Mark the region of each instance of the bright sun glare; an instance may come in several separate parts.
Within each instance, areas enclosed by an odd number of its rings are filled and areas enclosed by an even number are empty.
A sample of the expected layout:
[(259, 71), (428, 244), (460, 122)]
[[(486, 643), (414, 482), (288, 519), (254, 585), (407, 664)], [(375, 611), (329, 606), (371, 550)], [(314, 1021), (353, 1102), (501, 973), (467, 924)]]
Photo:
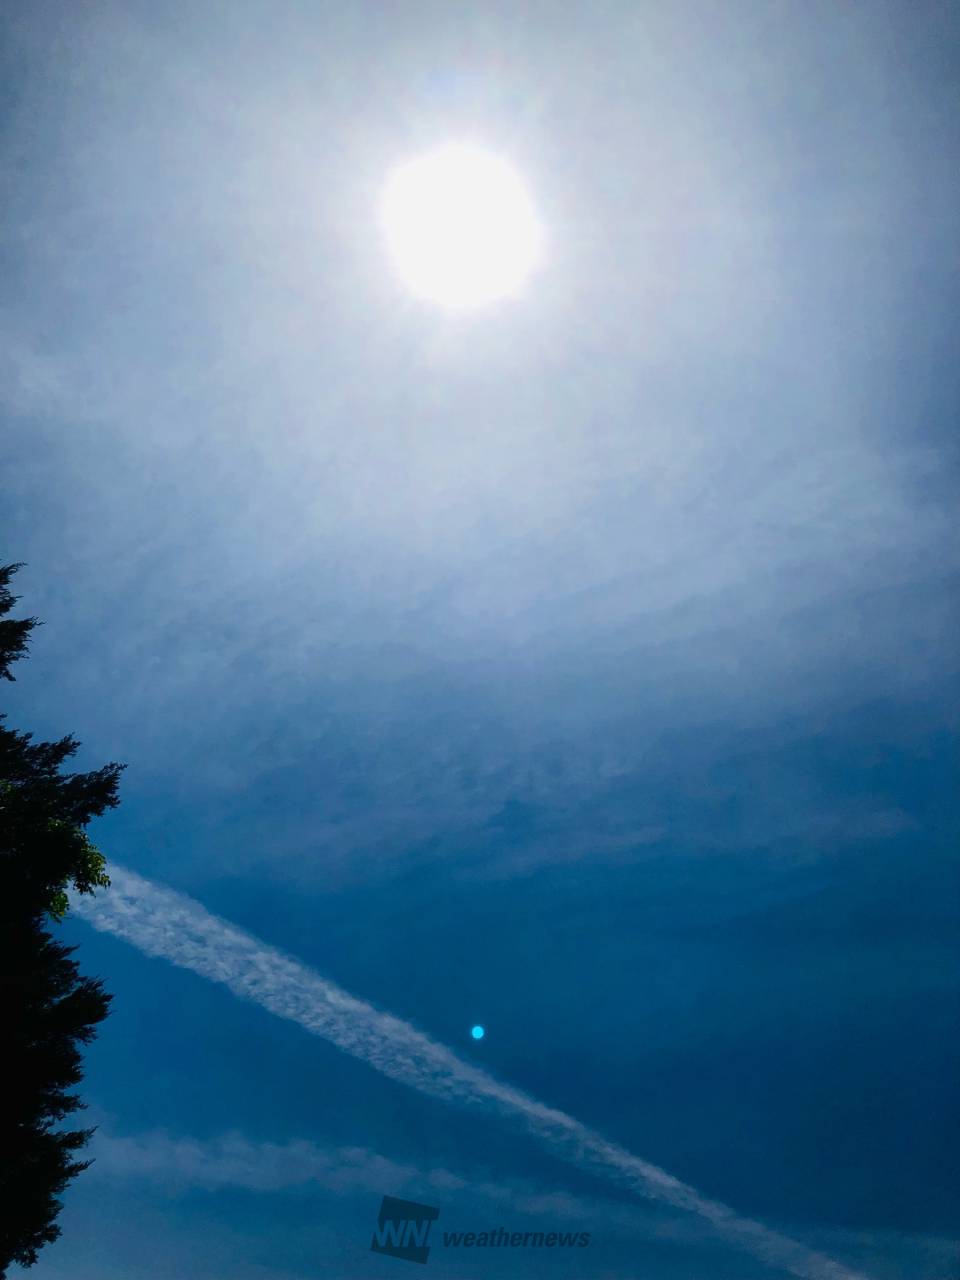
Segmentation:
[(453, 309), (471, 309), (517, 294), (542, 257), (542, 232), (525, 185), (515, 170), (503, 159), (472, 147), (456, 145), (434, 150), (397, 167), (388, 177), (383, 197), (382, 221), (390, 255), (402, 280), (416, 297)]

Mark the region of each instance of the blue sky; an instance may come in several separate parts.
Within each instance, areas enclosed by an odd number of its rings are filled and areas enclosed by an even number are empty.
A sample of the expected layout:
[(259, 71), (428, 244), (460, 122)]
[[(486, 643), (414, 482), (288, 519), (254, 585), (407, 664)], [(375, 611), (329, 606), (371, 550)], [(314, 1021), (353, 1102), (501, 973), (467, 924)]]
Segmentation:
[[(82, 737), (84, 764), (127, 760), (122, 807), (95, 831), (111, 860), (186, 896), (453, 1052), (751, 1218), (873, 1279), (947, 1280), (957, 1267), (957, 837), (956, 485), (956, 16), (939, 4), (301, 4), (56, 4), (39, 0), (3, 15), (1, 410), (5, 464), (4, 556), (22, 561), (23, 605), (46, 621), (7, 701), (13, 725)], [(38, 1280), (281, 1280), (386, 1278), (410, 1266), (368, 1251), (383, 1193), (437, 1204), (447, 1229), (592, 1230), (592, 1246), (573, 1255), (432, 1256), (433, 1275), (758, 1280), (787, 1274), (689, 1214), (642, 1198), (541, 1146), (509, 1119), (423, 1095), (225, 988), (74, 919), (63, 930), (116, 997), (87, 1062), (96, 1165), (67, 1192), (63, 1238), (34, 1269)], [(407, 297), (385, 263), (376, 206), (389, 167), (427, 148), (466, 137), (508, 156), (528, 181), (548, 238), (545, 264), (520, 300), (454, 316)]]

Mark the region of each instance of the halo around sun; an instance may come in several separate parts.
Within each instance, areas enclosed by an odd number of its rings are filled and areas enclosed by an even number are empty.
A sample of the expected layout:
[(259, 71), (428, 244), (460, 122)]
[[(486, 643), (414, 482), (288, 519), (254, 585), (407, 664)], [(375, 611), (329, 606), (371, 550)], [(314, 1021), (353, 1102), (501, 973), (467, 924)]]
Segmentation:
[(382, 200), (381, 216), (387, 247), (399, 277), (415, 296), (447, 308), (461, 310), (476, 308), (518, 294), (543, 257), (543, 235), (530, 195), (520, 176), (505, 159), (471, 146), (449, 145), (424, 154), (395, 168), (388, 176)]

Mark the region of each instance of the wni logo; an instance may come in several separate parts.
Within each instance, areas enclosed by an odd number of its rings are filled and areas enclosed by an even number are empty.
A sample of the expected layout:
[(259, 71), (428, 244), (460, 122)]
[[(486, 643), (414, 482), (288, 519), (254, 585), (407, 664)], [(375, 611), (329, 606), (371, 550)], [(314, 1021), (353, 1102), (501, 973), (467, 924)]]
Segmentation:
[(371, 1250), (398, 1258), (426, 1264), (429, 1254), (428, 1240), (431, 1223), (439, 1216), (440, 1209), (384, 1195), (378, 1217), (377, 1226), (371, 1241)]

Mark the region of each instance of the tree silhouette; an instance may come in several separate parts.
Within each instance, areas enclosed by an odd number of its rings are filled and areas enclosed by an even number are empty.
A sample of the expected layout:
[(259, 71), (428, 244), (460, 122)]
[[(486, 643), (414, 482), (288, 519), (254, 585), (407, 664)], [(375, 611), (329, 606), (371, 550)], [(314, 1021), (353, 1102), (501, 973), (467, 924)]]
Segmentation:
[[(82, 1078), (81, 1046), (90, 1042), (111, 1001), (99, 980), (81, 976), (70, 947), (58, 943), (46, 927), (66, 912), (68, 887), (84, 893), (109, 884), (102, 855), (88, 840), (84, 829), (91, 819), (116, 805), (120, 765), (112, 764), (88, 773), (68, 774), (61, 770), (80, 745), (71, 735), (54, 742), (33, 742), (32, 735), (9, 729), (0, 715), (0, 1039), (5, 1078), (0, 1101), (0, 1279), (12, 1262), (32, 1266), (42, 1246), (58, 1238), (59, 1193), (89, 1162), (76, 1157), (93, 1130), (57, 1127), (85, 1104), (71, 1090)], [(36, 619), (7, 619), (16, 601), (8, 586), (19, 565), (0, 566), (0, 676), (12, 681), (10, 665), (25, 655)]]

